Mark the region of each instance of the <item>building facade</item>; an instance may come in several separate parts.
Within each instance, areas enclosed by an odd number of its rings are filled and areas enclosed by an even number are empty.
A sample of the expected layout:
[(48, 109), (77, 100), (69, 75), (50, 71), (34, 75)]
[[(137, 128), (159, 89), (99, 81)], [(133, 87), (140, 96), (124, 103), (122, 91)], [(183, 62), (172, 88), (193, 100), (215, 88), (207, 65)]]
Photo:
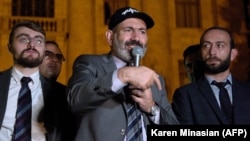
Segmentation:
[(130, 6), (147, 13), (155, 20), (155, 26), (149, 30), (149, 48), (146, 55), (142, 60), (142, 64), (155, 69), (158, 73), (163, 75), (166, 81), (166, 85), (169, 99), (171, 100), (174, 90), (178, 87), (187, 83), (187, 78), (183, 64), (183, 59), (182, 54), (185, 48), (190, 45), (199, 43), (200, 36), (205, 29), (217, 25), (230, 29), (235, 37), (236, 47), (239, 51), (239, 55), (233, 64), (232, 71), (238, 79), (245, 80), (249, 80), (249, 46), (248, 40), (249, 34), (247, 21), (247, 8), (248, 0), (241, 0), (237, 1), (233, 0), (43, 0), (0, 0), (0, 70), (4, 70), (8, 68), (12, 65), (12, 59), (7, 47), (8, 41), (8, 37), (11, 27), (17, 22), (23, 19), (30, 19), (35, 21), (42, 25), (46, 31), (48, 40), (55, 40), (61, 48), (66, 58), (66, 60), (62, 66), (62, 70), (58, 80), (66, 85), (72, 73), (72, 65), (77, 56), (81, 54), (102, 54), (110, 50), (105, 38), (105, 33), (107, 29), (107, 22), (110, 15), (118, 8), (124, 6)]

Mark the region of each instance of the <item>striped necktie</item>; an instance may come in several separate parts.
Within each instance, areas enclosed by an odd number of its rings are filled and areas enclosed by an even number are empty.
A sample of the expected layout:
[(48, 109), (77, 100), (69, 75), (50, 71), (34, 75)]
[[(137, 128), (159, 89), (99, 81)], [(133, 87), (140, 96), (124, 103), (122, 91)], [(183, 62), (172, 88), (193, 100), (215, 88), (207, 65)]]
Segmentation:
[(127, 141), (141, 141), (143, 140), (142, 135), (142, 120), (141, 116), (142, 118), (141, 112), (137, 107), (136, 105), (130, 104), (128, 106), (127, 112), (128, 116), (128, 120), (127, 135)]
[(127, 105), (127, 109), (128, 123), (127, 127), (126, 140), (129, 141), (141, 141), (143, 140), (142, 133), (142, 112), (138, 108), (136, 103), (131, 99), (130, 94), (129, 96), (130, 90), (127, 88), (125, 88), (126, 97)]
[(16, 120), (14, 128), (13, 141), (31, 141), (31, 117), (32, 111), (31, 107), (32, 103), (31, 96), (31, 92), (28, 86), (28, 84), (31, 80), (31, 78), (27, 77), (23, 77), (21, 80), (21, 86), (22, 84), (19, 94), (17, 107), (16, 116)]
[[(125, 90), (127, 102), (127, 108), (128, 124), (126, 136), (126, 140), (129, 141), (141, 141), (143, 140), (142, 131), (142, 114), (140, 110), (138, 109), (137, 105), (131, 98), (129, 94), (130, 93), (128, 88), (125, 89)], [(130, 66), (134, 66), (134, 64), (135, 63), (131, 62), (126, 65)]]

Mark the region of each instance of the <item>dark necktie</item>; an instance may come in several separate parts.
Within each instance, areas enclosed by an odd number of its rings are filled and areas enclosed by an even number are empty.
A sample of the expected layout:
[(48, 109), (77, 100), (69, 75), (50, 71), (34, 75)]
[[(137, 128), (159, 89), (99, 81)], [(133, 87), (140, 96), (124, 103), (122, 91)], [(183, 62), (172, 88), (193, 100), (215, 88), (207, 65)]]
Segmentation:
[(16, 120), (14, 128), (13, 141), (31, 141), (31, 115), (32, 111), (31, 107), (32, 103), (31, 96), (31, 92), (28, 86), (28, 84), (31, 80), (31, 78), (27, 77), (23, 77), (21, 80), (21, 86), (22, 84), (19, 94), (17, 107), (16, 116)]
[[(126, 98), (128, 103), (127, 106), (128, 124), (126, 138), (127, 141), (141, 141), (143, 140), (142, 133), (142, 114), (140, 110), (138, 108), (136, 104), (131, 98), (129, 93), (129, 87), (125, 88)], [(131, 62), (126, 65), (128, 66), (134, 66), (134, 64), (135, 63)]]
[(227, 121), (226, 123), (228, 124), (232, 124), (232, 105), (230, 101), (229, 95), (225, 87), (228, 83), (229, 84), (228, 80), (227, 82), (219, 82), (213, 81), (212, 84), (217, 86), (220, 89), (219, 94), (219, 98), (222, 112), (223, 112), (225, 116)]
[(132, 104), (129, 103), (127, 107), (128, 107), (127, 112), (128, 116), (128, 120), (127, 137), (127, 141), (142, 141), (142, 125), (141, 112), (137, 107), (135, 104), (136, 103)]
[(128, 122), (126, 134), (126, 140), (129, 141), (141, 141), (143, 140), (142, 135), (142, 114), (140, 110), (138, 108), (135, 102), (131, 100), (130, 91), (128, 87), (125, 87), (125, 95), (127, 103), (127, 110)]

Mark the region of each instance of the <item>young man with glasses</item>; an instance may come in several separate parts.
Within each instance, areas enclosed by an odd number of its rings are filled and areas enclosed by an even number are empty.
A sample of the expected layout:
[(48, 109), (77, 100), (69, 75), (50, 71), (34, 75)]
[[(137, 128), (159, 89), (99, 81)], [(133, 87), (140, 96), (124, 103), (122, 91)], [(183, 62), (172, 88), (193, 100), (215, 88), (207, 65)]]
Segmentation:
[(52, 81), (39, 74), (39, 66), (42, 62), (44, 58), (46, 37), (44, 29), (35, 22), (31, 21), (20, 21), (12, 28), (9, 36), (8, 49), (12, 56), (13, 60), (13, 65), (8, 68), (7, 70), (0, 72), (0, 104), (1, 102), (0, 111), (0, 141), (16, 141), (20, 139), (27, 141), (70, 141), (74, 138), (68, 138), (70, 129), (64, 128), (64, 123), (72, 123), (71, 121), (64, 118), (67, 105), (63, 96), (63, 93), (59, 93), (60, 89), (54, 86)]

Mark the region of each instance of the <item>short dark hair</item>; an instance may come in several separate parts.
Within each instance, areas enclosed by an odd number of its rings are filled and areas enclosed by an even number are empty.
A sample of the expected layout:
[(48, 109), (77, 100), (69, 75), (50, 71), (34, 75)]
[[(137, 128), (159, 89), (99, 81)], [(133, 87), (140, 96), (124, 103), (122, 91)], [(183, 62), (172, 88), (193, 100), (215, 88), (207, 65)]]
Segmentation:
[(14, 38), (15, 33), (17, 29), (17, 28), (22, 27), (26, 27), (38, 32), (42, 33), (44, 36), (45, 38), (46, 36), (45, 30), (40, 26), (40, 25), (33, 21), (29, 20), (24, 20), (19, 22), (13, 27), (12, 27), (9, 37), (9, 44), (12, 45)]
[(58, 47), (59, 49), (59, 46), (57, 42), (56, 41), (48, 40), (47, 39), (46, 44), (52, 44)]
[(226, 32), (226, 34), (227, 32), (230, 38), (230, 47), (233, 48), (235, 47), (234, 42), (233, 36), (232, 35), (230, 31), (225, 28), (217, 26), (212, 26), (214, 27), (211, 27), (205, 30), (202, 35), (200, 39), (200, 45), (202, 45), (203, 39), (206, 33), (211, 30), (221, 30)]
[(195, 45), (191, 45), (186, 48), (183, 53), (184, 60), (189, 54), (190, 54), (194, 53), (200, 50), (200, 44), (193, 44)]

